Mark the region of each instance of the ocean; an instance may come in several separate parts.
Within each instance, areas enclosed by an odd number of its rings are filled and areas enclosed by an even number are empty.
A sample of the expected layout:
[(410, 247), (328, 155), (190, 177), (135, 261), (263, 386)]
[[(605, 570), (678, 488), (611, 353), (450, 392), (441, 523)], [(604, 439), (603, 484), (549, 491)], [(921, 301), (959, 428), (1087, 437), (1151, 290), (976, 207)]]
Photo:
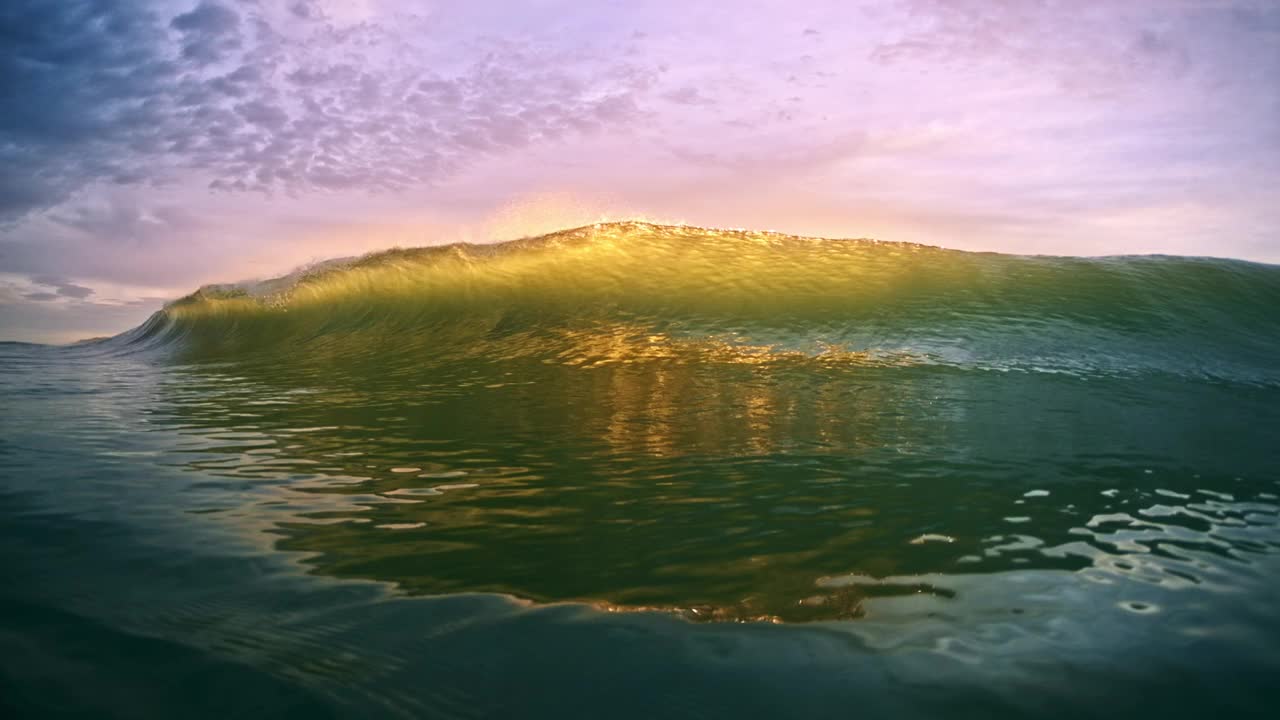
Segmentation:
[(0, 709), (8, 717), (352, 717), (529, 718), (1273, 716), (1280, 694), (1280, 267), (1232, 260), (1159, 256), (1077, 258), (971, 253), (918, 245), (614, 222), (506, 243), (399, 250), (319, 266), (270, 282), (204, 287), (120, 336), (62, 347), (0, 342)]

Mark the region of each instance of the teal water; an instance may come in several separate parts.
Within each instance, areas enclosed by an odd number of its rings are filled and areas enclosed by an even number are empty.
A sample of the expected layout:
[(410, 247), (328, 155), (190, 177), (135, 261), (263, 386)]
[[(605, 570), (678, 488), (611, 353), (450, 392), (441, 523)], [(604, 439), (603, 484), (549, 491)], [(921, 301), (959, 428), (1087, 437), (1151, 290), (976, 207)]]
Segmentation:
[(963, 253), (916, 246), (621, 223), (502, 245), (394, 252), (257, 285), (206, 288), (115, 339), (67, 347), (0, 343), (0, 707), (9, 716), (158, 717), (1016, 717), (1272, 715), (1280, 661), (1280, 268), (1234, 261), (1156, 257), (1074, 259)]

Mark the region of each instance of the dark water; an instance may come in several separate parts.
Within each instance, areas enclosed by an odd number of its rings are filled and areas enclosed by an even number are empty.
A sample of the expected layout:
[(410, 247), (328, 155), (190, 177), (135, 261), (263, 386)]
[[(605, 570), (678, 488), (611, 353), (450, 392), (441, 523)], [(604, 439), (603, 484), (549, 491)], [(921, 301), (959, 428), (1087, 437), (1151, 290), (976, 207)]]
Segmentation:
[(631, 224), (592, 228), (505, 246), (398, 252), (253, 288), (207, 288), (119, 338), (65, 349), (0, 343), (0, 709), (23, 716), (736, 717), (1271, 716), (1280, 689), (1280, 267), (1187, 258), (1031, 258)]

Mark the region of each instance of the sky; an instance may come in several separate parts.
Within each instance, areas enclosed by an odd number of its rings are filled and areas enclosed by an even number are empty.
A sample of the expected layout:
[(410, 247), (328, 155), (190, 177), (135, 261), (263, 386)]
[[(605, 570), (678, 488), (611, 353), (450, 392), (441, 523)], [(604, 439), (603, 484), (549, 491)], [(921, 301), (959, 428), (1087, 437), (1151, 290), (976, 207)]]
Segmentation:
[(383, 0), (4, 0), (0, 16), (0, 340), (59, 342), (120, 332), (198, 285), (275, 276), (312, 261), (390, 247), (505, 240), (603, 220), (628, 219), (919, 242), (963, 249), (1078, 255), (1162, 253), (1280, 261), (1280, 7), (1274, 0), (822, 0), (808, 2)]

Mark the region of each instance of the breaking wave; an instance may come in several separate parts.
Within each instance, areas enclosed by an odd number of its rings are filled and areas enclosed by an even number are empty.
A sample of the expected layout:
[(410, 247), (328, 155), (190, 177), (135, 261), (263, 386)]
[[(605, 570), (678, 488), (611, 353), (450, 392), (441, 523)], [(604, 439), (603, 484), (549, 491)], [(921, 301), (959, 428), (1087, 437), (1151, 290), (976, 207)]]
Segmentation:
[(209, 286), (167, 306), (142, 326), (109, 341), (111, 347), (170, 351), (183, 360), (321, 353), (331, 361), (375, 355), (423, 362), (533, 358), (584, 366), (641, 361), (824, 362), (1090, 374), (1155, 373), (1218, 381), (1273, 385), (1280, 381), (1280, 312), (1280, 267), (1232, 260), (1162, 256), (1082, 258), (973, 253), (913, 244), (797, 237), (782, 234), (628, 222), (601, 224), (493, 245), (464, 244), (383, 252), (352, 260), (335, 261), (282, 278), (252, 285)]

